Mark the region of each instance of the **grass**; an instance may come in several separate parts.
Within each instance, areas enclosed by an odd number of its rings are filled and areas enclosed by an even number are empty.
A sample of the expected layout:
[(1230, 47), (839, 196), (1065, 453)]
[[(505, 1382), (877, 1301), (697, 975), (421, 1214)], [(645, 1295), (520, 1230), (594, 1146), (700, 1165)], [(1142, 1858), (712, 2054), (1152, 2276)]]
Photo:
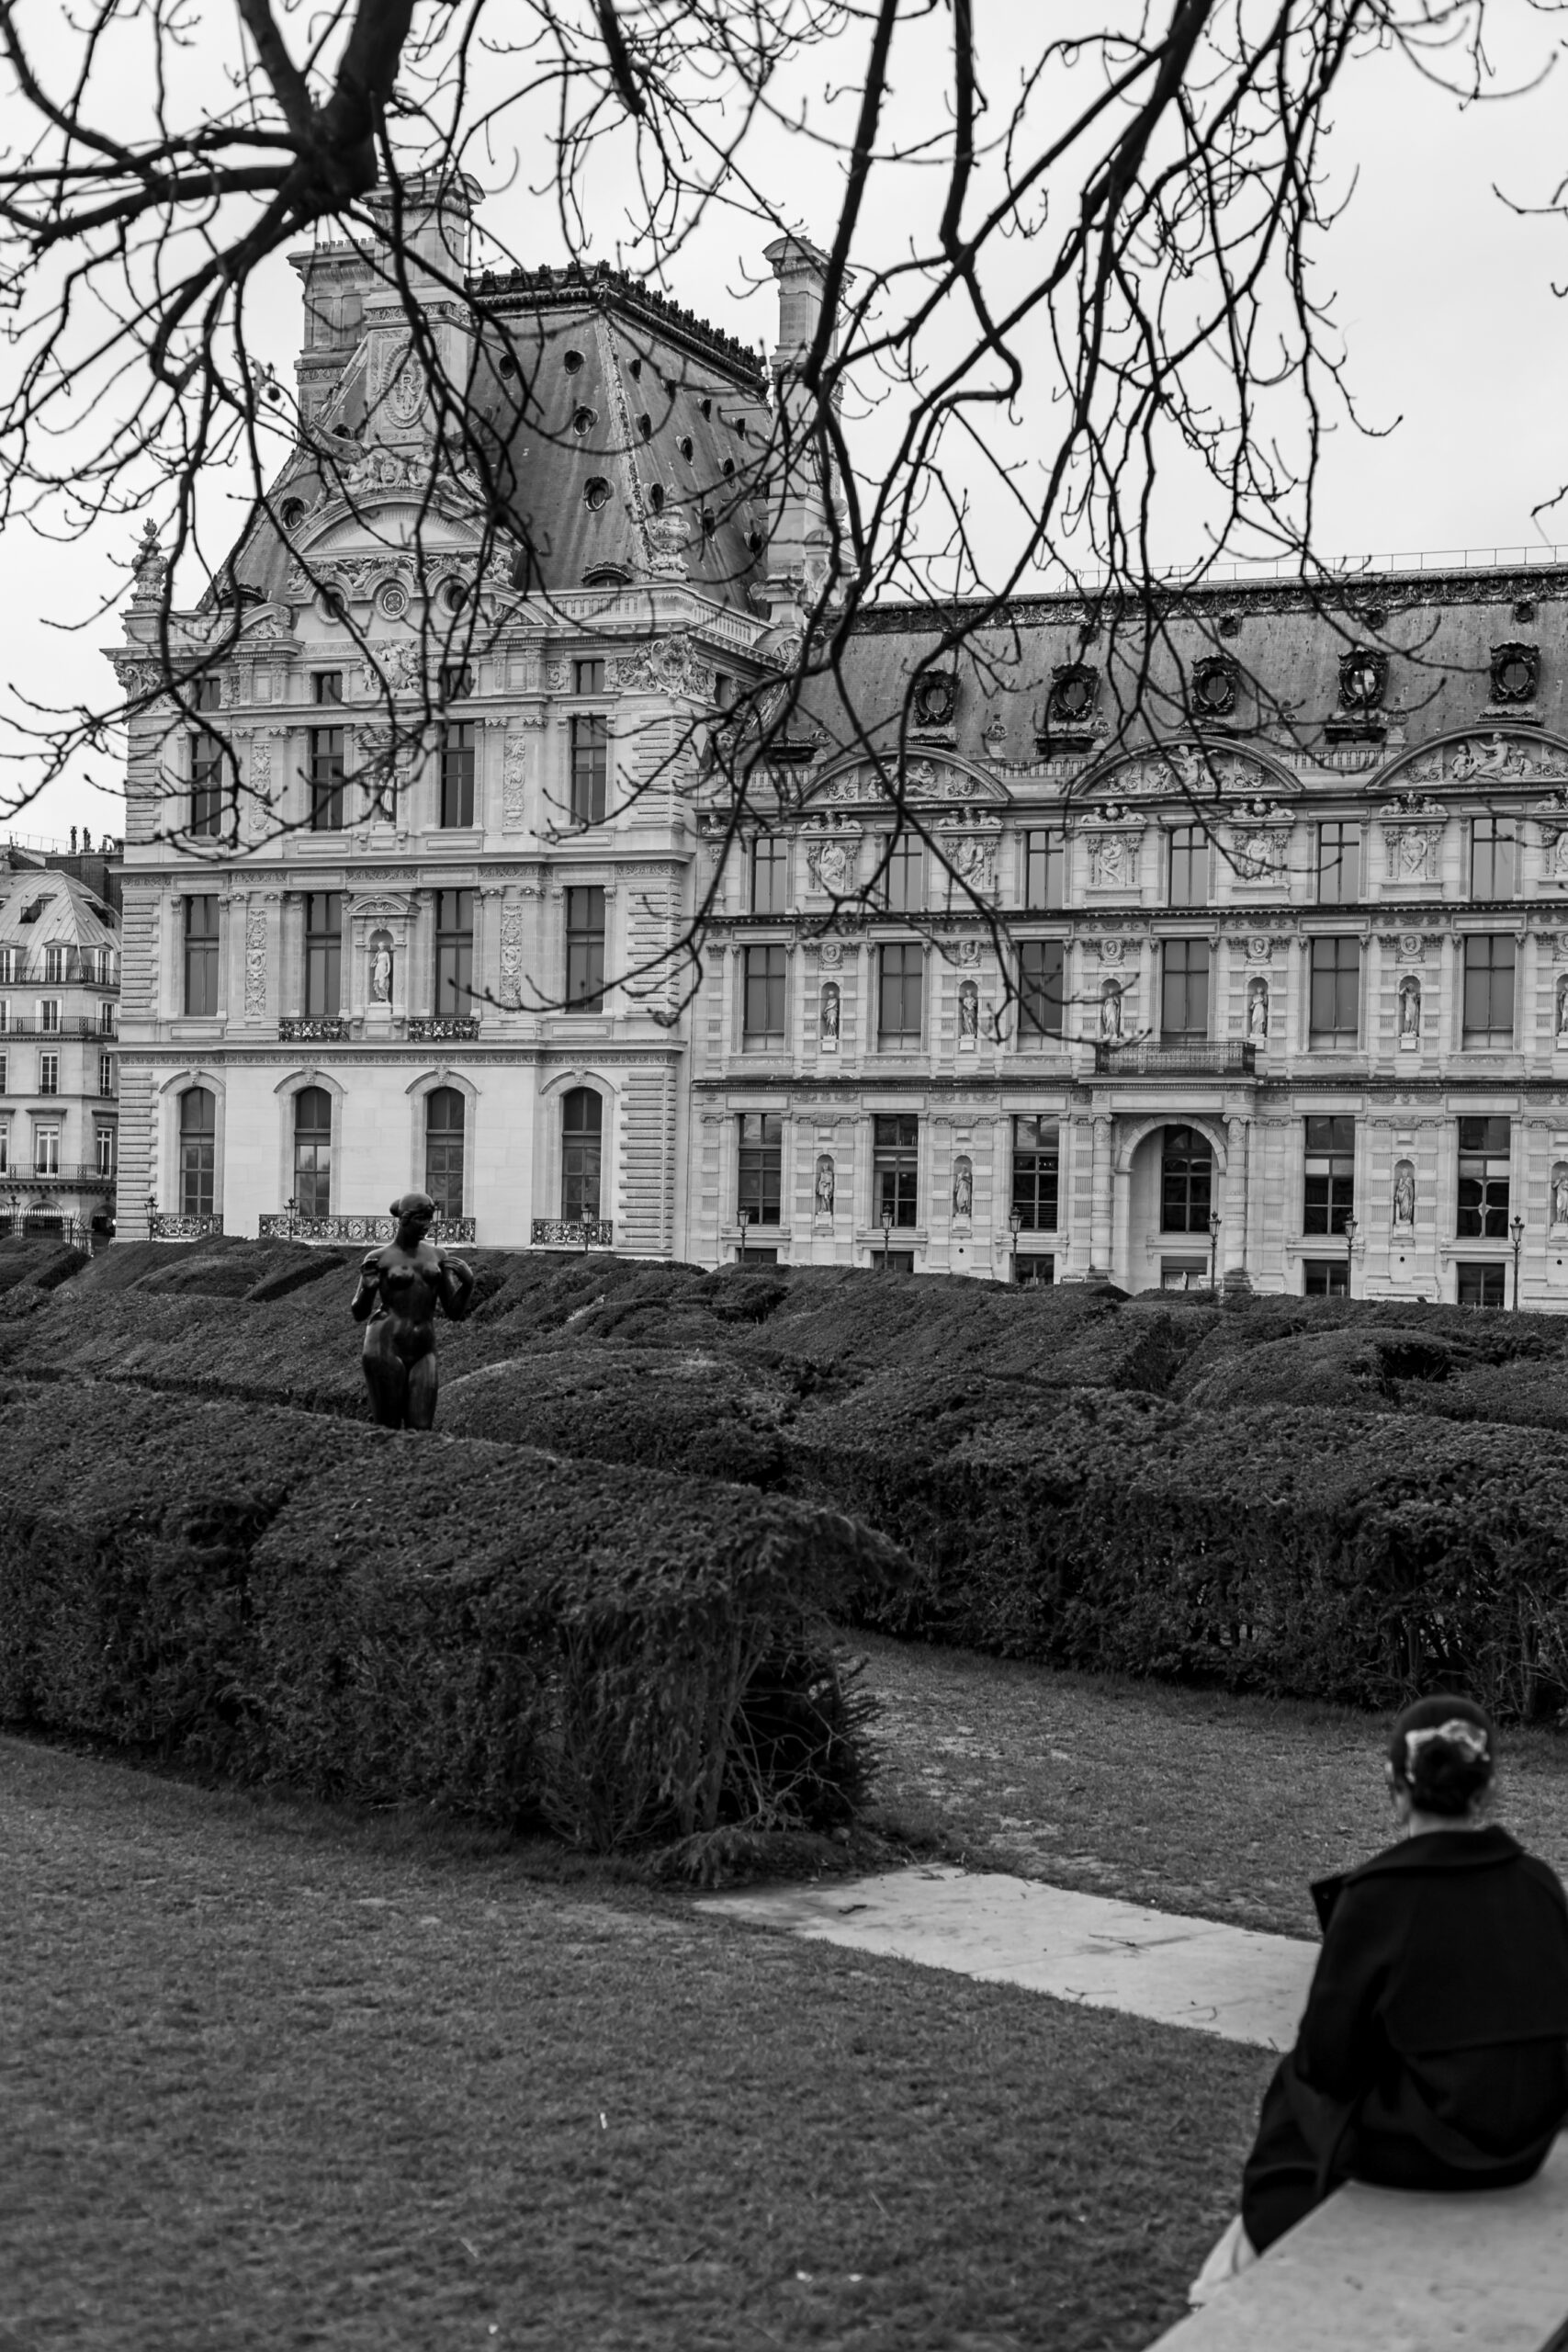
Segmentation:
[[(869, 1662), (865, 1683), (884, 1702), (877, 1814), (886, 1829), (969, 1863), (1287, 1934), (1315, 1936), (1309, 1880), (1352, 1864), (1392, 1842), (1393, 1825), (1381, 1769), (1387, 1720), (1315, 1702), (1250, 1699), (1134, 1680), (1071, 1674), (974, 1653), (857, 1635)], [(1496, 1816), (1568, 1878), (1568, 1740), (1544, 1728), (1503, 1734)]]
[(1182, 2287), (1230, 2209), (1268, 2053), (739, 1927), (550, 1850), (193, 1785), (10, 1739), (2, 1742), (0, 1960), (7, 1990), (3, 2065), (11, 2155), (0, 2194), (0, 2341), (33, 2352), (242, 2352), (283, 2345), (340, 2352), (1082, 2352), (1144, 2345), (1180, 2310)]

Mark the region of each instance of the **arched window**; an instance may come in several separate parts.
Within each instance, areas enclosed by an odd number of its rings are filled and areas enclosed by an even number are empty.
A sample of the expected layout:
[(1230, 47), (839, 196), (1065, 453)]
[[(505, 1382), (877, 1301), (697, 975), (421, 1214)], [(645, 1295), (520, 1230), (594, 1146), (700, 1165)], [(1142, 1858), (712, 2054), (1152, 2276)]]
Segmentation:
[(463, 1215), (465, 1133), (465, 1099), (456, 1088), (443, 1087), (434, 1090), (425, 1099), (425, 1166), (424, 1187), (434, 1203), (438, 1218), (456, 1220)]
[(598, 1092), (580, 1087), (568, 1092), (563, 1103), (562, 1137), (561, 1215), (566, 1222), (597, 1221), (600, 1216), (600, 1201), (603, 1103)]
[(180, 1213), (185, 1216), (210, 1216), (215, 1210), (216, 1099), (210, 1091), (194, 1087), (182, 1093), (179, 1103)]
[(301, 1216), (325, 1216), (331, 1214), (331, 1099), (325, 1089), (307, 1086), (294, 1097), (294, 1192)]
[(1213, 1193), (1213, 1148), (1205, 1135), (1189, 1126), (1168, 1126), (1164, 1130), (1161, 1166), (1161, 1231), (1208, 1234)]

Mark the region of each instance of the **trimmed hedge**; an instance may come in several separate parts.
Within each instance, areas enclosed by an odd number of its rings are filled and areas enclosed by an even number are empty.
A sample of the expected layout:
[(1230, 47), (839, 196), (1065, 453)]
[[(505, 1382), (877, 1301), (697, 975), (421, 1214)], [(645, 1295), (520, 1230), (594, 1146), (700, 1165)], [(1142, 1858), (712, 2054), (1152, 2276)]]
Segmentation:
[(511, 1824), (536, 1818), (599, 1849), (655, 1833), (691, 1835), (727, 1821), (817, 1827), (846, 1816), (865, 1785), (867, 1707), (837, 1664), (825, 1608), (898, 1572), (891, 1548), (841, 1517), (727, 1487), (441, 1438), (413, 1438), (282, 1410), (177, 1400), (94, 1385), (13, 1389), (0, 1411), (0, 1475), (13, 1501), (0, 1527), (0, 1716), (333, 1796), (442, 1803)]

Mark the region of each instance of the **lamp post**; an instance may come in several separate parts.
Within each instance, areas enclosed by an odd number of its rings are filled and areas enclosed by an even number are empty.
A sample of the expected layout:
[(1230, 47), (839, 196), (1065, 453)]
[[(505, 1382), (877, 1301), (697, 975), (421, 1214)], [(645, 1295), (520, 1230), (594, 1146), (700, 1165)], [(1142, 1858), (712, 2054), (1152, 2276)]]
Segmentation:
[(157, 1212), (157, 1195), (151, 1192), (146, 1197), (145, 1205), (149, 1240), (154, 1238), (153, 1228)]
[(1011, 1261), (1011, 1280), (1013, 1287), (1018, 1285), (1018, 1238), (1022, 1221), (1021, 1212), (1015, 1207), (1010, 1214), (1009, 1222), (1010, 1236)]
[(1521, 1216), (1516, 1216), (1511, 1222), (1509, 1229), (1512, 1242), (1513, 1262), (1513, 1311), (1518, 1311), (1520, 1306), (1519, 1284), (1520, 1275), (1520, 1255), (1526, 1223)]
[(742, 1206), (738, 1209), (737, 1217), (740, 1237), (738, 1262), (743, 1266), (746, 1251), (746, 1236), (751, 1214), (748, 1208)]
[(290, 1194), (285, 1204), (288, 1216), (288, 1238), (292, 1241), (296, 1237), (296, 1226), (299, 1210), (298, 1196)]
[(1208, 1220), (1211, 1243), (1210, 1287), (1212, 1291), (1217, 1289), (1217, 1245), (1223, 1219), (1217, 1211), (1212, 1211)]
[(1353, 1295), (1353, 1248), (1358, 1224), (1353, 1215), (1348, 1214), (1345, 1218), (1343, 1227), (1347, 1243), (1347, 1273), (1346, 1295), (1348, 1299)]
[(894, 1211), (889, 1207), (884, 1207), (881, 1213), (880, 1220), (883, 1236), (883, 1249), (881, 1271), (886, 1274), (888, 1267), (889, 1238), (894, 1220)]

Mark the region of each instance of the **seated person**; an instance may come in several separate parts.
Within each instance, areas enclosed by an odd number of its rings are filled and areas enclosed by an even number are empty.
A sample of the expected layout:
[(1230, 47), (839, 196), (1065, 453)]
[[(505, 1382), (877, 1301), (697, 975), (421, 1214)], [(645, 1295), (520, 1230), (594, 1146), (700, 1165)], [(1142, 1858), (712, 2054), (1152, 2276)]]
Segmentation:
[(1255, 2144), (1244, 2168), (1241, 2210), (1190, 2290), (1196, 2303), (1265, 2250), (1347, 2178), (1422, 2191), (1473, 2191), (1518, 2184), (1537, 2172), (1568, 2114), (1568, 1902), (1554, 1872), (1480, 1813), (1495, 1771), (1495, 1736), (1484, 1712), (1465, 1699), (1438, 1695), (1408, 1706), (1394, 1724), (1385, 1771), (1403, 1840), (1358, 1868), (1313, 1886), (1325, 1938), (1294, 2048), (1280, 2064), (1265, 2095)]

